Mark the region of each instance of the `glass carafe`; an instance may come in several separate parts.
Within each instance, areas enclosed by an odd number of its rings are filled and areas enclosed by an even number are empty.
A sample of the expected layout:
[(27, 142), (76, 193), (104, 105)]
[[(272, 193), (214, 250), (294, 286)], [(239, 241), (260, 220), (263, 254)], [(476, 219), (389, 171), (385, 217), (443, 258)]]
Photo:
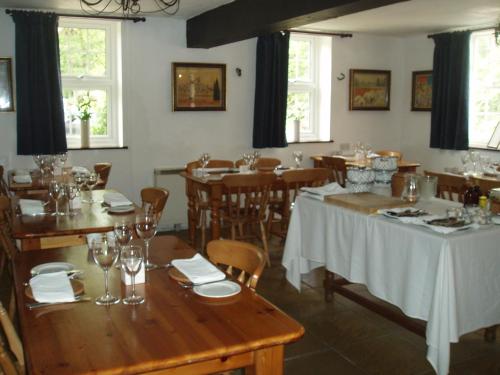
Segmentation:
[(413, 203), (417, 201), (420, 195), (419, 190), (419, 186), (418, 179), (419, 181), (419, 176), (414, 174), (406, 174), (405, 177), (405, 182), (403, 191), (402, 195), (402, 199)]
[(420, 198), (423, 200), (428, 200), (434, 197), (436, 197), (437, 193), (437, 183), (438, 181), (437, 176), (420, 176), (419, 181), (420, 194)]

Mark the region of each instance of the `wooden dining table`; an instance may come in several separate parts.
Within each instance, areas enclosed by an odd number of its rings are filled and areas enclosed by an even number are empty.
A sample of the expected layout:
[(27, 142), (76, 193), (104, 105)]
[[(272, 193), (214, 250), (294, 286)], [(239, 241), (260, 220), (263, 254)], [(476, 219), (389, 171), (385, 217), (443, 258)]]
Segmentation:
[[(112, 231), (116, 222), (125, 220), (130, 222), (134, 222), (136, 214), (140, 212), (140, 208), (136, 207), (135, 211), (125, 214), (110, 214), (102, 204), (104, 194), (116, 191), (109, 189), (104, 190), (86, 191), (82, 191), (82, 200), (88, 199), (91, 196), (97, 203), (88, 203), (82, 202), (81, 209), (75, 210), (74, 215), (54, 216), (48, 214), (37, 216), (21, 215), (17, 209), (19, 198), (15, 196), (12, 200), (13, 209), (12, 232), (13, 238), (20, 241), (20, 246), (18, 246), (21, 251), (46, 249), (56, 247), (81, 245), (86, 243), (86, 235), (90, 233), (99, 233)], [(46, 193), (36, 197), (46, 200), (50, 199)]]
[[(137, 293), (146, 298), (143, 304), (131, 306), (121, 303), (107, 307), (96, 305), (94, 301), (54, 305), (28, 310), (25, 304), (32, 301), (25, 293), (25, 283), (29, 280), (31, 267), (48, 262), (68, 262), (84, 272), (83, 280), (85, 295), (94, 298), (104, 293), (103, 271), (93, 262), (85, 246), (34, 252), (19, 252), (14, 259), (14, 276), (21, 334), (24, 347), (28, 374), (74, 375), (79, 374), (202, 374), (219, 372), (237, 368), (245, 368), (253, 374), (282, 374), (284, 345), (297, 340), (304, 334), (304, 329), (300, 324), (253, 291), (242, 285), (242, 291), (235, 296), (223, 298), (208, 298), (199, 296), (190, 288), (184, 288), (169, 275), (169, 268), (160, 268), (147, 272), (146, 283), (137, 285)], [(158, 264), (164, 264), (174, 259), (191, 257), (196, 251), (174, 236), (158, 236), (151, 241), (151, 259)], [(120, 282), (120, 270), (113, 267), (109, 273), (109, 289), (112, 294), (123, 298), (131, 289)]]
[(56, 180), (62, 182), (72, 182), (72, 176), (67, 169), (64, 174), (55, 176), (48, 177), (44, 177), (39, 170), (28, 170), (29, 174), (31, 178), (31, 183), (19, 183), (14, 181), (14, 177), (16, 173), (16, 170), (10, 170), (7, 175), (8, 185), (9, 190), (16, 195), (38, 194), (39, 193), (48, 191), (49, 184), (51, 180)]
[[(417, 168), (422, 165), (417, 162), (408, 161), (404, 160), (398, 160), (398, 172), (403, 173), (415, 173)], [(333, 155), (336, 157), (340, 157), (346, 159), (346, 166), (351, 167), (365, 167), (370, 165), (371, 161), (366, 159), (362, 160), (357, 160), (350, 156)], [(323, 155), (316, 155), (311, 157), (315, 168), (324, 167), (322, 160)]]

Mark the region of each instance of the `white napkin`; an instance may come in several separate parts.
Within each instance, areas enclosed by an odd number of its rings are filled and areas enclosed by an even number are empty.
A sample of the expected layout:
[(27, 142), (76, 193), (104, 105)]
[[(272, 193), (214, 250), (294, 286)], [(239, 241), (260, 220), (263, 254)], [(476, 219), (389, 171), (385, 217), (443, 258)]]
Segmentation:
[(48, 273), (38, 275), (31, 278), (29, 282), (34, 299), (38, 302), (46, 302), (50, 303), (75, 301), (74, 292), (69, 279), (65, 271), (60, 272)]
[(13, 176), (13, 180), (15, 183), (24, 184), (30, 184), (32, 183), (32, 179), (30, 175), (28, 174), (21, 174), (17, 175), (17, 174)]
[(44, 208), (42, 201), (38, 200), (26, 199), (19, 199), (19, 204), (21, 211), (22, 215), (40, 215), (45, 213)]
[[(87, 240), (87, 244), (90, 250), (92, 242), (97, 239), (100, 239), (103, 234), (104, 233), (91, 233), (86, 235)], [(110, 246), (114, 246), (115, 244), (115, 235), (113, 231), (110, 231), (106, 233), (107, 241)]]
[(199, 254), (197, 254), (189, 259), (178, 259), (171, 261), (172, 265), (185, 275), (193, 284), (200, 284), (217, 281), (225, 279), (225, 274), (216, 267), (211, 263)]
[(312, 198), (320, 200), (324, 200), (324, 197), (329, 195), (342, 194), (348, 193), (348, 190), (342, 187), (338, 183), (334, 182), (320, 187), (302, 187), (301, 190), (304, 193), (301, 195), (305, 195)]
[(109, 205), (110, 207), (123, 206), (128, 206), (133, 204), (131, 201), (126, 198), (123, 194), (115, 192), (108, 192), (103, 195), (103, 199), (105, 204)]
[(73, 166), (72, 168), (72, 172), (75, 173), (86, 174), (90, 174), (89, 170), (87, 168), (79, 166)]

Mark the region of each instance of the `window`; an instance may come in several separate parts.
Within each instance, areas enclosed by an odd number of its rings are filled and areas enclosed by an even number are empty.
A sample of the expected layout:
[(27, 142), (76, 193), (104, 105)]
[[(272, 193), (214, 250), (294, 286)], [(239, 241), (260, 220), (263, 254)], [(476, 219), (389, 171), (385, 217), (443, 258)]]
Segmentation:
[[(330, 141), (331, 75), (331, 37), (323, 36), (302, 35), (297, 33), (291, 35), (289, 51), (288, 86), (286, 133), (288, 142), (306, 141)], [(300, 139), (296, 139), (296, 125), (297, 121), (300, 128)]]
[(67, 142), (69, 148), (80, 148), (80, 118), (85, 107), (89, 106), (90, 118), (90, 141), (91, 147), (99, 147), (122, 146), (121, 89), (121, 56), (120, 23), (115, 21), (89, 20), (76, 20), (69, 18), (61, 18), (59, 24), (60, 61)]
[[(487, 148), (488, 143), (500, 121), (500, 48), (495, 42), (493, 29), (472, 33), (470, 44), (470, 78), (469, 101), (469, 147)], [(497, 147), (496, 143), (493, 147)]]

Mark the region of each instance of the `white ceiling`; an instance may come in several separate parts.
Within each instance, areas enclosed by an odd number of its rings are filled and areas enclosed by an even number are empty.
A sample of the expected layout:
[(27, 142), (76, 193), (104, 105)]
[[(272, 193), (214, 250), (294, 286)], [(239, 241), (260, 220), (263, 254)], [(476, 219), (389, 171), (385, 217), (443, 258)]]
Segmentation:
[[(412, 0), (346, 16), (305, 26), (304, 28), (316, 30), (354, 32), (363, 32), (388, 35), (406, 35), (420, 33), (430, 33), (463, 28), (468, 28), (494, 25), (500, 23), (500, 0)], [(79, 0), (0, 0), (0, 8), (18, 8), (43, 9), (76, 13), (81, 12)], [(175, 16), (176, 18), (187, 19), (232, 1), (233, 0), (181, 0), (180, 10)], [(154, 8), (154, 0), (141, 0), (143, 10)]]

